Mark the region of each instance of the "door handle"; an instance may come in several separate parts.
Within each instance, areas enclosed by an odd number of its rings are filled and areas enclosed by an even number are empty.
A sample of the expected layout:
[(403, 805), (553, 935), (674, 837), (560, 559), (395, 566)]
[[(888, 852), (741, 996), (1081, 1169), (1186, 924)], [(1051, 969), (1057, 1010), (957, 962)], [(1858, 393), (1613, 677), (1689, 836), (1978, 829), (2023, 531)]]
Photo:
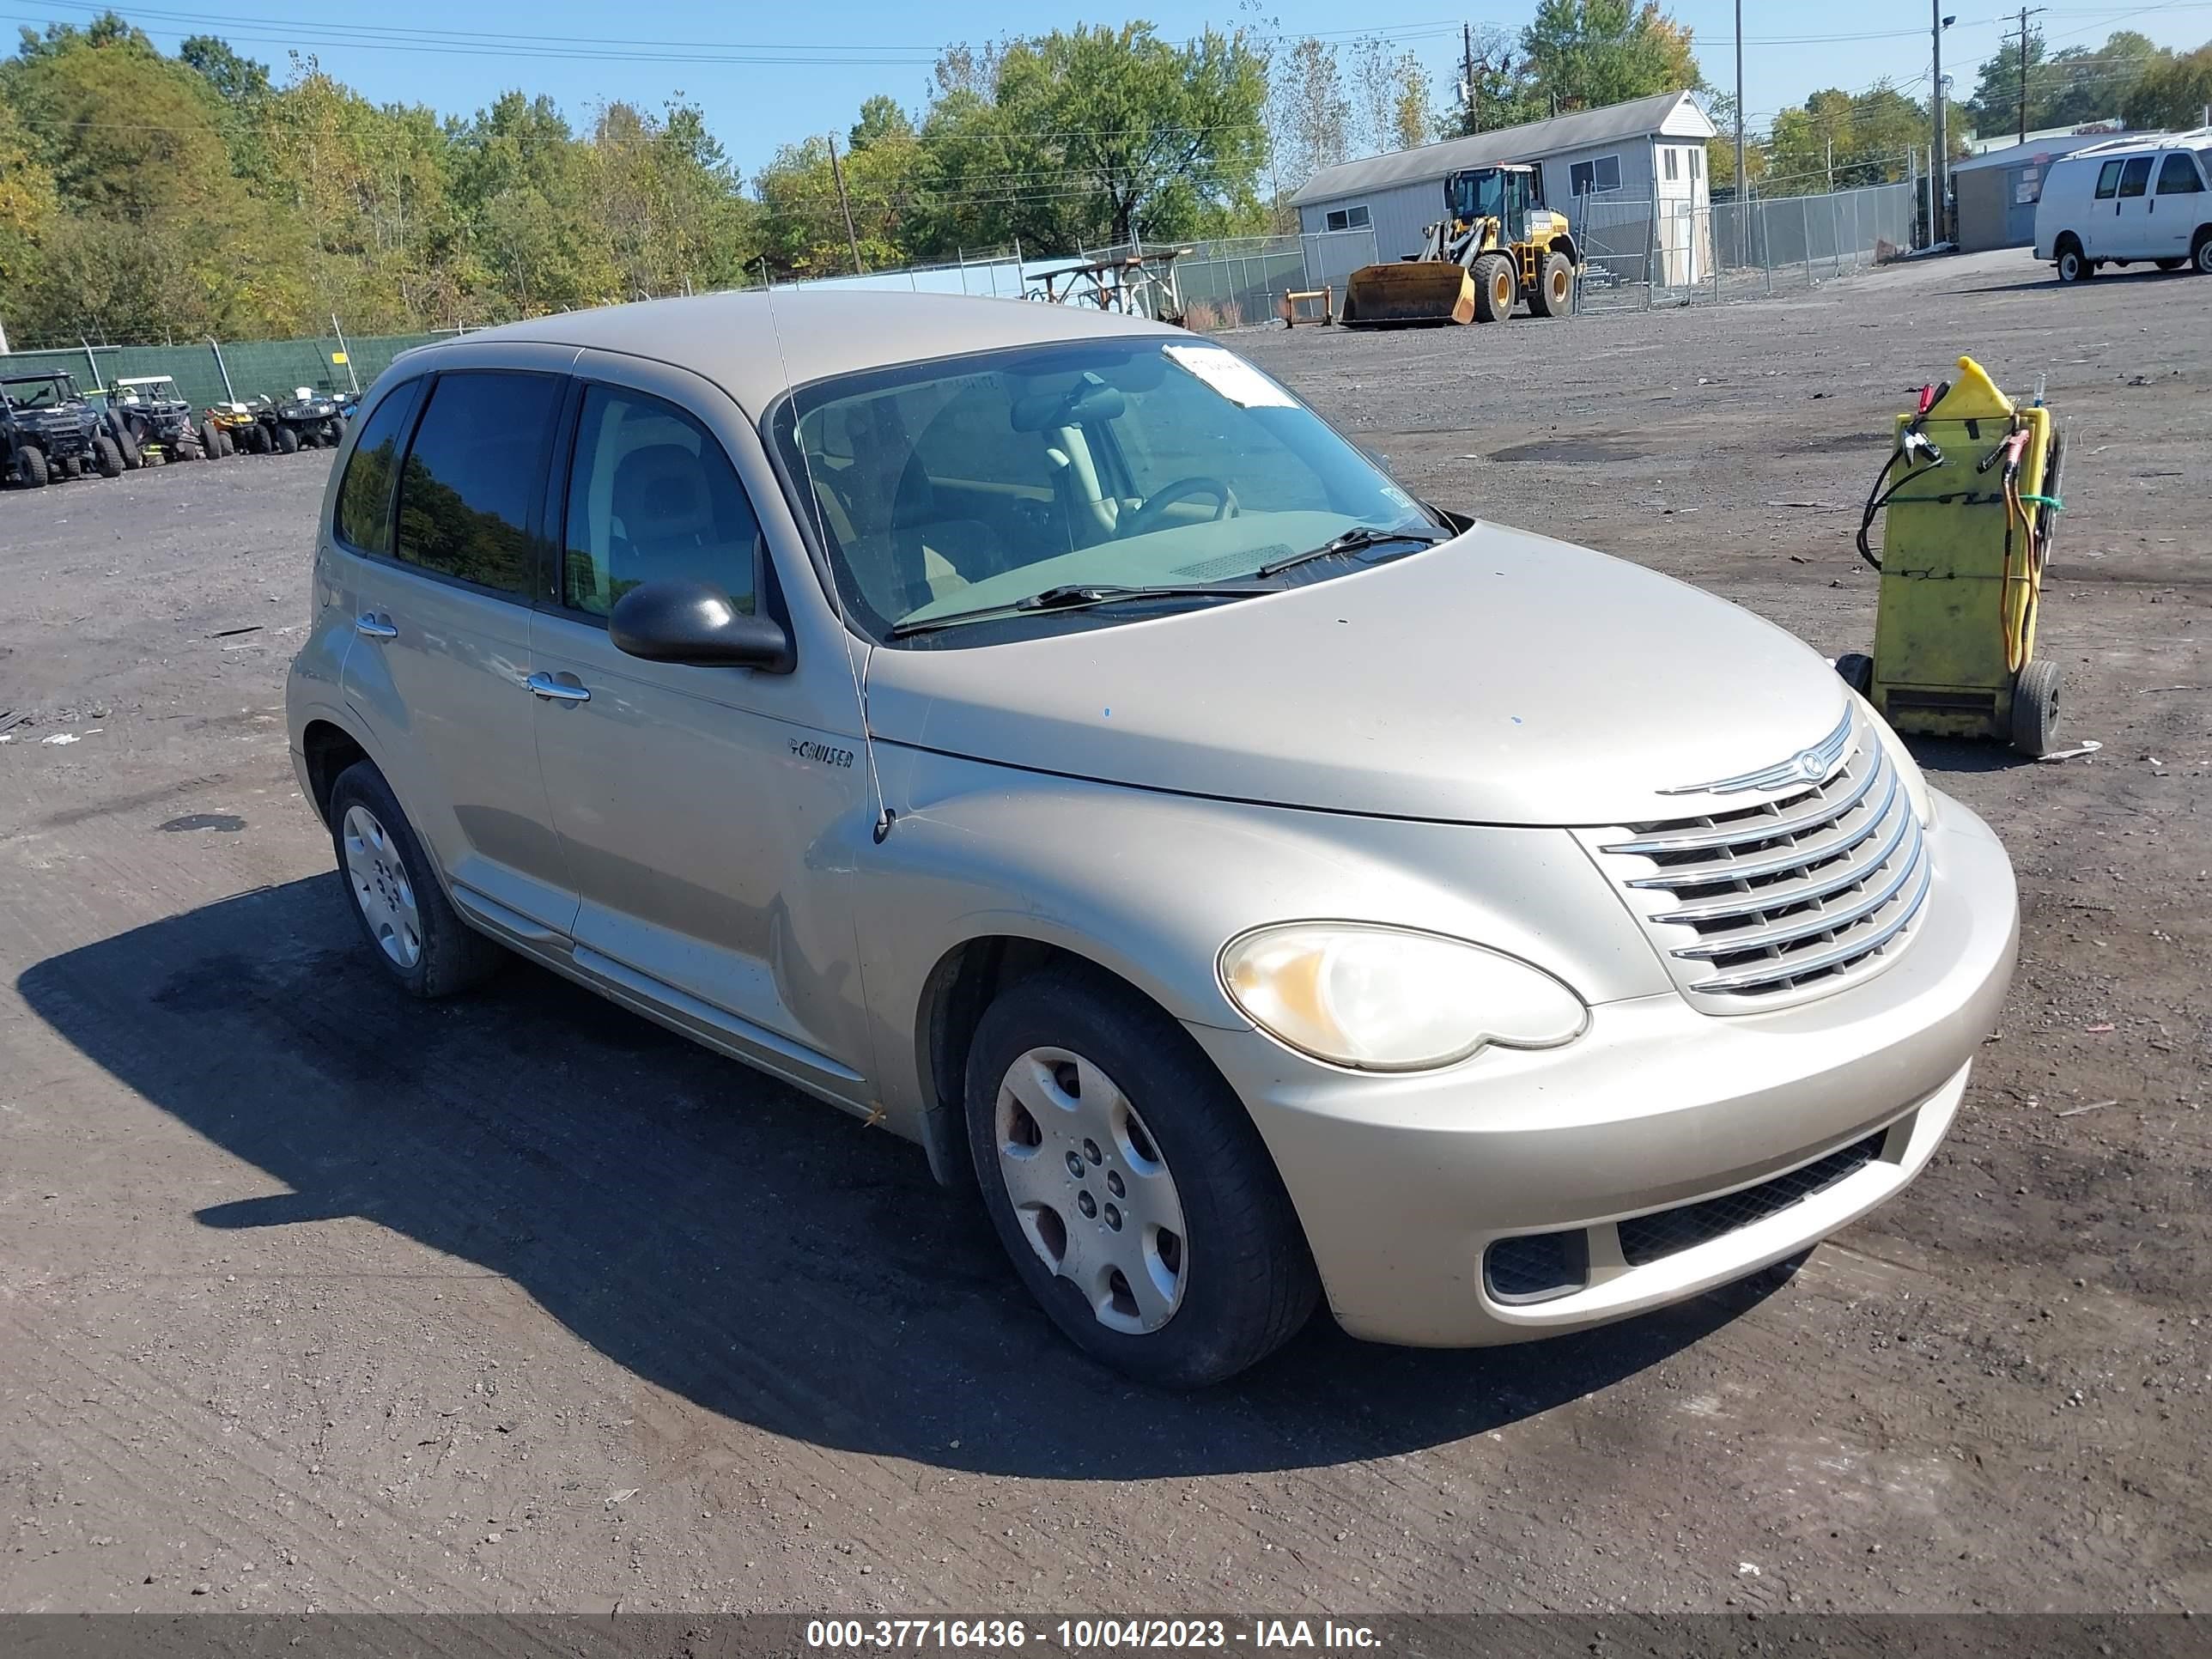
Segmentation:
[(354, 626), (357, 634), (373, 639), (387, 640), (398, 637), (398, 630), (392, 623), (372, 612), (365, 612), (356, 617)]
[(589, 702), (591, 694), (583, 685), (557, 680), (543, 672), (528, 676), (526, 685), (532, 693), (543, 700), (575, 703)]

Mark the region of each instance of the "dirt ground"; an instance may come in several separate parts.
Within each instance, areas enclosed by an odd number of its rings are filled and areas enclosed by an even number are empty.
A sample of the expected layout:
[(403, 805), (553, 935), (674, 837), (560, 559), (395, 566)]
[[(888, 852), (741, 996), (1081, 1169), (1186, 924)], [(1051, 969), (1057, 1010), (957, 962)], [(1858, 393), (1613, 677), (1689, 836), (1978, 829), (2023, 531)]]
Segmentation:
[(1744, 307), (1397, 335), (1255, 332), (1234, 337), (1437, 501), (1620, 552), (1741, 600), (1831, 653), (1870, 642), (1875, 586), (1849, 544), (1889, 413), (1966, 349), (2013, 386), (2043, 371), (2074, 440), (2044, 642), (2067, 672), (2072, 732), (2105, 743), (2094, 759), (2027, 765), (1987, 746), (1917, 744), (1932, 775), (1997, 824), (2019, 868), (2025, 919), (2020, 975), (1948, 1148), (1906, 1194), (1784, 1273), (1607, 1332), (1520, 1349), (1425, 1354), (1355, 1345), (1325, 1321), (1244, 1382), (1201, 1398), (1158, 1397), (1090, 1368), (1022, 1297), (980, 1215), (932, 1186), (919, 1153), (531, 969), (434, 1012), (398, 1003), (364, 961), (283, 752), (282, 675), (307, 611), (307, 549), (325, 458), (241, 459), (0, 496), (0, 709), (24, 717), (0, 744), (0, 1606), (10, 1609), (757, 1609), (919, 1612), (2212, 1608), (2212, 1261), (2207, 1064), (2212, 1033), (2212, 666), (2202, 494), (2212, 452), (2212, 285), (2184, 276), (2112, 275), (2071, 292), (2012, 253), (1923, 264)]

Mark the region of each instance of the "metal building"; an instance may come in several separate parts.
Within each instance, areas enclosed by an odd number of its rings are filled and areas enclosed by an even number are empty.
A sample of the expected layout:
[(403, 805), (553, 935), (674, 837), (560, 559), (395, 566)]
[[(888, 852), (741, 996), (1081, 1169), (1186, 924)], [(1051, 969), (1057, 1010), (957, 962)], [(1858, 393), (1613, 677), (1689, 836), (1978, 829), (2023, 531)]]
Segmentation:
[[(1546, 203), (1580, 228), (1583, 204), (1597, 198), (1655, 204), (1662, 223), (1658, 245), (1679, 247), (1681, 263), (1692, 268), (1711, 257), (1700, 237), (1668, 237), (1663, 222), (1680, 216), (1689, 224), (1709, 224), (1705, 144), (1717, 131), (1686, 91), (1666, 94), (1340, 164), (1321, 170), (1292, 197), (1304, 234), (1372, 228), (1377, 258), (1389, 261), (1419, 252), (1425, 230), (1443, 211), (1443, 179), (1459, 170), (1507, 162), (1540, 166)], [(1696, 282), (1703, 271), (1669, 272), (1670, 280)]]
[(1957, 241), (1961, 252), (2033, 245), (2036, 210), (2045, 171), (2051, 163), (2078, 149), (2127, 136), (2107, 130), (2031, 137), (2029, 142), (1990, 149), (1970, 159), (1954, 161), (1950, 167)]

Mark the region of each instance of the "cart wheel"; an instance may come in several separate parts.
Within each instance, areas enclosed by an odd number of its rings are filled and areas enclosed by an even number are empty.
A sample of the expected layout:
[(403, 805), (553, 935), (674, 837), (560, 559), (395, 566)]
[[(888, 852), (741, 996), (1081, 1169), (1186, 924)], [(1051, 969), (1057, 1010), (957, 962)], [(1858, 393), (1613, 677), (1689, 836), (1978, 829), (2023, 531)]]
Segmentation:
[(2014, 747), (2030, 758), (2040, 758), (2057, 747), (2062, 716), (2059, 691), (2060, 672), (2054, 662), (2031, 659), (2017, 674), (2012, 693), (2011, 733)]
[(1852, 690), (1863, 696), (1870, 696), (1874, 678), (1874, 663), (1870, 656), (1859, 653), (1846, 653), (1836, 659), (1834, 666), (1837, 672)]

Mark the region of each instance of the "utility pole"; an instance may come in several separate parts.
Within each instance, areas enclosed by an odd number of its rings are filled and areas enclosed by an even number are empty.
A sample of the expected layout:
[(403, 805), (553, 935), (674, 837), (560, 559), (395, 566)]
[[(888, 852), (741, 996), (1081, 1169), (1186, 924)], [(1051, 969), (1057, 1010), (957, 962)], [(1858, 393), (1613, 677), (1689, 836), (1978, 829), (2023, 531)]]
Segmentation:
[(862, 259), (837, 152), (835, 134), (828, 135), (829, 153), (837, 195), (851, 250), (855, 274), (865, 274), (866, 267)]
[(1735, 162), (1738, 259), (1739, 267), (1747, 264), (1748, 185), (1747, 162), (1743, 54), (1742, 0), (1735, 0)]
[(2020, 37), (2018, 49), (2020, 91), (2019, 99), (2018, 137), (2021, 143), (2025, 144), (2028, 130), (2027, 113), (2028, 86), (2027, 21), (2030, 15), (2040, 14), (2045, 9), (2023, 7), (2019, 15)]
[(1473, 52), (1471, 23), (1462, 22), (1463, 74), (1467, 103), (1467, 125), (1468, 136), (1472, 136), (1480, 131), (1479, 86), (1476, 81)]
[(1938, 246), (1947, 240), (1948, 198), (1947, 194), (1948, 149), (1946, 129), (1946, 94), (1941, 54), (1942, 33), (1956, 19), (1942, 15), (1942, 0), (1931, 0), (1933, 50), (1932, 80), (1933, 143), (1931, 152), (1931, 242)]

